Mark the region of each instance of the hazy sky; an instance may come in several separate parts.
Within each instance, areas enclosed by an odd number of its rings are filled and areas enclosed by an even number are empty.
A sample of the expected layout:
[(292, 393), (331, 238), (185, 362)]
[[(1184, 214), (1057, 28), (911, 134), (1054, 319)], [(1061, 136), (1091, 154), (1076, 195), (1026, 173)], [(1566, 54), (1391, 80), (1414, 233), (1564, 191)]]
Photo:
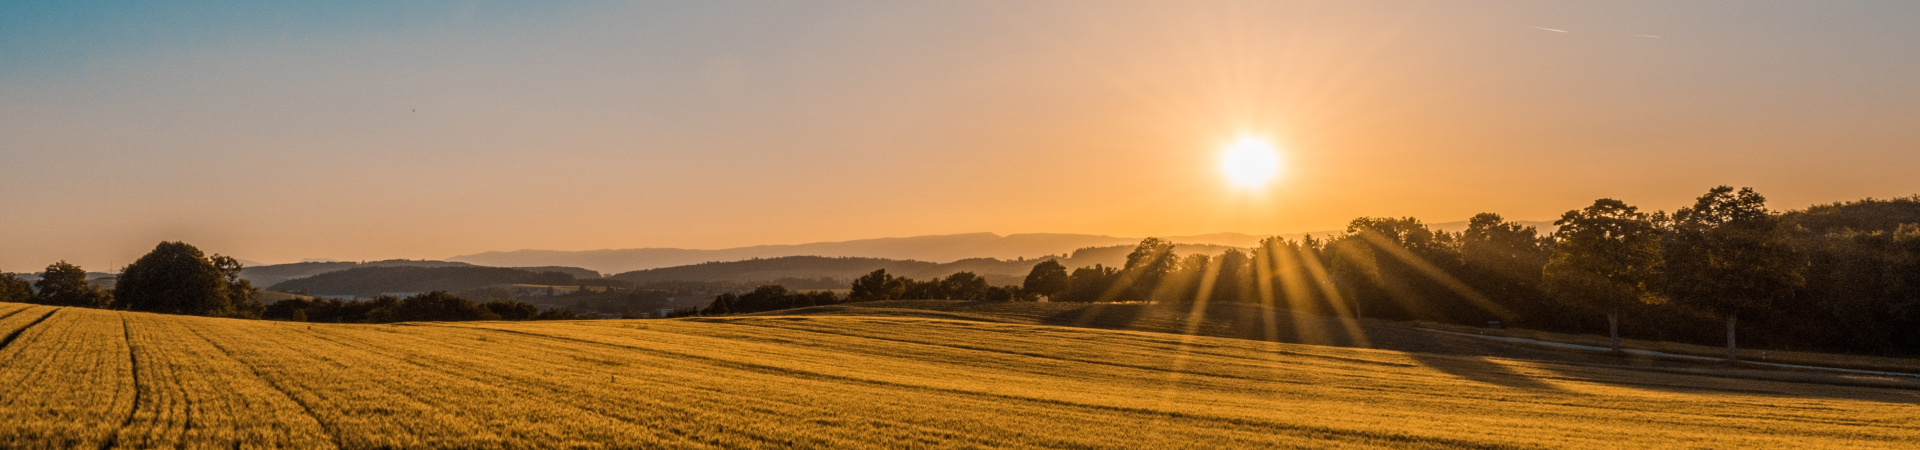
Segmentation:
[[(184, 240), (205, 250), (271, 263), (318, 257), (345, 259), (434, 258), (491, 250), (662, 247), (704, 248), (984, 231), (1090, 233), (1129, 236), (1337, 229), (1356, 216), (1412, 216), (1441, 223), (1491, 211), (1516, 219), (1548, 220), (1603, 196), (1670, 211), (1717, 184), (1756, 187), (1781, 208), (1920, 191), (1920, 2), (1122, 2), (1084, 1), (525, 3), (328, 2), (311, 6), (234, 2), (4, 2), (0, 11), (0, 270), (33, 271), (62, 258), (96, 270), (126, 264), (161, 240)], [(1281, 177), (1261, 190), (1236, 189), (1216, 169), (1221, 147), (1243, 136), (1268, 138), (1283, 152)]]

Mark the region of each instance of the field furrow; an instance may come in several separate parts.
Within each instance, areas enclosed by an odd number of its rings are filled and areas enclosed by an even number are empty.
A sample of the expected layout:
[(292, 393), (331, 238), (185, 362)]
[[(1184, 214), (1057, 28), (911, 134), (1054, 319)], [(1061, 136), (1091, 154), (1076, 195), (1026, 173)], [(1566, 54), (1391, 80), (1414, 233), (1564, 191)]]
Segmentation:
[(118, 313), (80, 308), (59, 308), (36, 325), (22, 330), (15, 340), (0, 350), (0, 385), (7, 390), (0, 404), (0, 447), (12, 448), (31, 447), (102, 447), (110, 443), (115, 431), (123, 424), (134, 403), (133, 367)]
[(138, 366), (139, 403), (129, 423), (118, 432), (116, 444), (137, 448), (174, 447), (198, 448), (247, 446), (277, 448), (311, 448), (332, 446), (320, 424), (293, 400), (252, 373), (251, 368), (236, 361), (177, 320), (166, 320), (164, 316), (127, 314), (127, 332)]
[(1244, 447), (1536, 448), (1541, 447), (1815, 447), (1910, 448), (1920, 439), (1920, 391), (1720, 377), (1678, 369), (1343, 348), (1144, 332), (904, 317), (778, 316), (694, 320), (434, 323), (385, 325), (305, 324), (173, 316), (67, 308), (0, 305), (0, 330), (15, 337), (0, 353), (0, 447), (251, 448), (755, 448), (996, 447), (1093, 448)]
[[(430, 401), (435, 395), (471, 395), (471, 401), (498, 401), (459, 389), (467, 384), (433, 373), (414, 373), (383, 360), (363, 360), (364, 351), (321, 338), (304, 324), (258, 323), (235, 324), (204, 322), (190, 325), (197, 333), (219, 344), (237, 361), (250, 366), (300, 404), (306, 405), (343, 448), (394, 447), (493, 448), (511, 447), (513, 443), (473, 419), (474, 411)], [(367, 332), (380, 333), (369, 326)]]
[(60, 308), (48, 307), (23, 307), (13, 309), (0, 318), (0, 334), (0, 349), (4, 349), (9, 346), (30, 328), (36, 326), (52, 316)]

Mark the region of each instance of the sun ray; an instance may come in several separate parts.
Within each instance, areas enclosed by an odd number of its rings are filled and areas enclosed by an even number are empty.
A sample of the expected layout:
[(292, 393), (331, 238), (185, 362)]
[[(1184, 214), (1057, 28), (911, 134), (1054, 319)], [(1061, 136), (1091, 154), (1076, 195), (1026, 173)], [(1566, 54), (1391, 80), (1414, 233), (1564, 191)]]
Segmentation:
[(1335, 313), (1335, 317), (1340, 318), (1346, 330), (1357, 346), (1364, 347), (1370, 347), (1370, 343), (1360, 326), (1361, 322), (1360, 312), (1356, 304), (1352, 312), (1347, 309), (1349, 304), (1339, 288), (1332, 280), (1327, 269), (1320, 261), (1317, 251), (1307, 248), (1300, 259)]
[(1432, 280), (1439, 282), (1450, 290), (1478, 306), (1500, 317), (1510, 317), (1515, 316), (1511, 310), (1498, 304), (1438, 267), (1403, 248), (1382, 236), (1368, 231), (1364, 231), (1358, 234), (1369, 243), (1413, 267)]

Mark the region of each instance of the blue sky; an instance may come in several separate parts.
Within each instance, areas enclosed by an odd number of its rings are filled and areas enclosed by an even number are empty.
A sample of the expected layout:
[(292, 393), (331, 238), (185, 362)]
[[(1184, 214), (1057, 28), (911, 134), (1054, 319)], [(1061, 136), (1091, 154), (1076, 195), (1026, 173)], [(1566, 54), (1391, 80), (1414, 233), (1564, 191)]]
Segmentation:
[[(1324, 231), (1359, 216), (1412, 216), (1443, 223), (1486, 211), (1536, 221), (1608, 196), (1653, 209), (1672, 209), (1716, 184), (1755, 186), (1783, 208), (1866, 197), (1912, 195), (1920, 151), (1920, 3), (1910, 2), (793, 2), (568, 3), (378, 2), (0, 2), (0, 191), (20, 213), (1, 218), (0, 270), (31, 270), (62, 258), (93, 267), (123, 264), (164, 238), (254, 260), (432, 258), (491, 250), (734, 246), (966, 232), (1066, 232), (1131, 236)], [(1228, 184), (1216, 168), (1220, 147), (1248, 135), (1274, 142), (1285, 166), (1277, 180), (1254, 192)]]

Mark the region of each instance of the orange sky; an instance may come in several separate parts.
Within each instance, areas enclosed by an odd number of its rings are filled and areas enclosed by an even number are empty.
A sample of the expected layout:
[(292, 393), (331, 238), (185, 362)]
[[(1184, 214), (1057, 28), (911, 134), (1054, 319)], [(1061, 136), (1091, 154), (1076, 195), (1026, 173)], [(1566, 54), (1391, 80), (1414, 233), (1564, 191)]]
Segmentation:
[[(0, 6), (0, 137), (0, 270), (32, 271), (61, 258), (96, 270), (128, 263), (161, 240), (185, 240), (206, 250), (254, 260), (433, 258), (492, 250), (660, 247), (705, 248), (985, 231), (1086, 233), (1130, 236), (1335, 230), (1356, 216), (1411, 216), (1442, 223), (1489, 211), (1524, 220), (1549, 220), (1603, 196), (1670, 211), (1715, 185), (1753, 186), (1782, 207), (1919, 193), (1920, 131), (1920, 4), (1589, 2), (1143, 2), (890, 2), (530, 7), (387, 5), (234, 8), (183, 6)], [(1271, 140), (1284, 153), (1282, 176), (1259, 191), (1236, 189), (1218, 173), (1219, 148), (1246, 134)]]

